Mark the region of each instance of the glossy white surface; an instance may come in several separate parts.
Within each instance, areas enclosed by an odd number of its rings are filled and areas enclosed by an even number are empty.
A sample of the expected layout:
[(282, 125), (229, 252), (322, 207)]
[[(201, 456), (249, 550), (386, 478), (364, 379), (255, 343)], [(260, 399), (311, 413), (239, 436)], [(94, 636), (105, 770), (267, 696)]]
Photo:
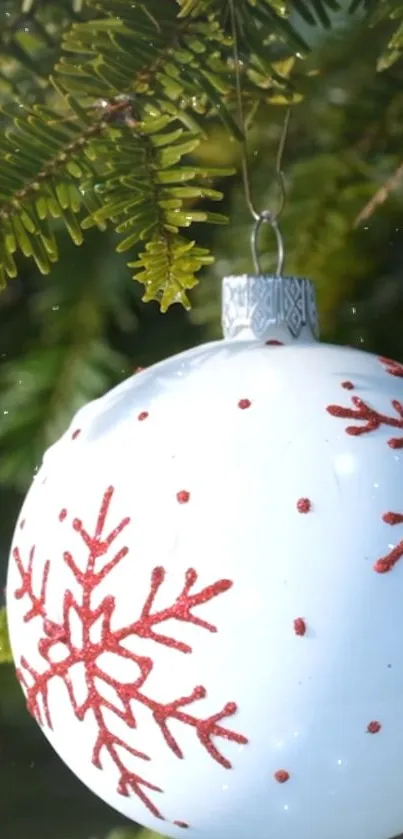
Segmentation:
[[(403, 402), (403, 378), (374, 356), (357, 351), (312, 343), (269, 346), (251, 341), (221, 341), (192, 350), (138, 374), (79, 412), (67, 433), (47, 454), (25, 502), (13, 541), (25, 573), (33, 544), (32, 581), (34, 600), (27, 593), (14, 597), (22, 582), (15, 558), (11, 556), (8, 583), (8, 612), (13, 653), (28, 686), (47, 684), (52, 731), (45, 721), (44, 732), (59, 754), (87, 786), (127, 817), (169, 836), (193, 835), (208, 839), (387, 839), (403, 831), (403, 558), (387, 573), (376, 573), (373, 565), (403, 539), (403, 524), (390, 525), (381, 518), (386, 512), (403, 513), (403, 449), (389, 447), (390, 438), (403, 438), (403, 420), (392, 400)], [(190, 612), (217, 627), (216, 634), (183, 619), (156, 623), (152, 631), (192, 646), (188, 654), (135, 633), (118, 643), (119, 630), (139, 619), (149, 594), (152, 570), (161, 565), (167, 573), (150, 613), (168, 608), (180, 594), (189, 567), (199, 574), (191, 593), (227, 578), (233, 586)], [(149, 702), (119, 700), (108, 678), (133, 687), (162, 706), (204, 685), (208, 694), (180, 711), (203, 719), (221, 711), (229, 701), (239, 709), (220, 724), (248, 738), (246, 745), (213, 735), (212, 743), (233, 766), (225, 769), (207, 752), (187, 718), (166, 721), (184, 756), (180, 759), (165, 740)], [(127, 516), (132, 518), (94, 567), (97, 573), (126, 545), (128, 552), (89, 595), (78, 573), (88, 569), (88, 554), (75, 517), (93, 534), (103, 495), (113, 485), (103, 539)], [(109, 651), (91, 660), (106, 677), (89, 676), (98, 691), (86, 713), (74, 714), (72, 700), (82, 706), (88, 698), (83, 660), (83, 607), (92, 609), (91, 644), (99, 643), (102, 620), (111, 608)], [(364, 426), (366, 421), (333, 417), (326, 409), (331, 404), (351, 408), (354, 396), (394, 422), (356, 437), (345, 432), (349, 425)], [(139, 787), (166, 820), (156, 818), (133, 790), (128, 798), (116, 792), (122, 767), (164, 791)], [(101, 769), (91, 763), (101, 725), (151, 759), (133, 758), (122, 746), (100, 751)], [(71, 633), (70, 653), (62, 632), (64, 592), (78, 605), (66, 608), (64, 631)], [(306, 635), (296, 635), (293, 621), (301, 616), (306, 623)], [(46, 560), (50, 561), (46, 597), (40, 596)], [(309, 513), (298, 513), (297, 501), (307, 497), (312, 505)], [(60, 675), (48, 680), (49, 662), (58, 660)], [(47, 650), (39, 640), (57, 636), (62, 640)], [(124, 646), (144, 659), (136, 663), (121, 652)], [(278, 769), (290, 773), (285, 784), (274, 780)], [(75, 559), (76, 577), (64, 557), (66, 550)], [(141, 677), (146, 657), (153, 663), (146, 679)], [(177, 492), (190, 492), (188, 503), (178, 503)], [(138, 727), (125, 725), (129, 707)], [(382, 724), (376, 734), (366, 731), (370, 722)], [(65, 667), (72, 649), (77, 663)], [(242, 399), (251, 400), (247, 409), (237, 407)], [(32, 606), (37, 615), (23, 621)], [(186, 821), (188, 829), (173, 824)]]

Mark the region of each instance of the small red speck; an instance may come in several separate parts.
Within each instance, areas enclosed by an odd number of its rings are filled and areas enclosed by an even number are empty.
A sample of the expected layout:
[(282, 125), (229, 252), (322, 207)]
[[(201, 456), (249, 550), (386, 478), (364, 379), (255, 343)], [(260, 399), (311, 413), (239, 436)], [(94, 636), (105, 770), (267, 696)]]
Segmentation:
[(294, 631), (297, 636), (304, 636), (306, 632), (307, 629), (305, 620), (303, 618), (299, 617), (294, 620)]
[(138, 416), (138, 420), (141, 421), (145, 420), (149, 415), (150, 414), (146, 411), (142, 411)]
[(289, 772), (283, 769), (282, 769), (275, 771), (274, 776), (275, 780), (279, 783), (284, 783), (288, 781), (290, 777)]
[(64, 521), (67, 516), (67, 509), (64, 508), (60, 511), (59, 516), (59, 521)]
[(175, 820), (173, 823), (174, 825), (185, 829), (189, 828), (189, 824), (187, 822), (179, 820)]
[(23, 519), (20, 523), (19, 527), (20, 527), (21, 530), (23, 530), (25, 525), (25, 519)]
[(245, 398), (246, 399), (241, 399), (238, 403), (238, 407), (241, 409), (246, 409), (250, 407), (251, 406), (251, 402), (250, 400)]
[(369, 721), (367, 728), (367, 732), (373, 734), (378, 733), (381, 729), (381, 723), (378, 721), (371, 721), (370, 723)]
[(77, 439), (77, 438), (80, 434), (81, 433), (81, 429), (76, 429), (72, 434), (72, 438), (73, 440)]
[(347, 390), (351, 390), (355, 388), (354, 384), (350, 381), (343, 381), (340, 386)]
[(190, 494), (191, 493), (186, 490), (182, 490), (177, 493), (177, 499), (178, 503), (183, 504), (187, 503), (190, 499)]
[(390, 512), (388, 512), (382, 515), (382, 517), (383, 521), (391, 525), (399, 524), (403, 523), (403, 515), (398, 513)]
[(388, 446), (393, 449), (398, 449), (403, 448), (403, 438), (392, 438), (387, 441)]
[(297, 508), (298, 512), (303, 513), (308, 513), (311, 509), (311, 503), (310, 499), (306, 498), (300, 498), (297, 502)]
[(281, 341), (274, 339), (270, 339), (265, 342), (265, 344), (268, 346), (284, 346), (284, 343)]
[(143, 371), (146, 368), (139, 366), (134, 369), (134, 373), (138, 373)]

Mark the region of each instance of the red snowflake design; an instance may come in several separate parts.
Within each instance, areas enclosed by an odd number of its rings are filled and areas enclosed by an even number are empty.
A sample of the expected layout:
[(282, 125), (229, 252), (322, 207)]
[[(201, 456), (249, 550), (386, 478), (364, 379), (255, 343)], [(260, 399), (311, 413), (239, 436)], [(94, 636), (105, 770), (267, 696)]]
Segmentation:
[[(374, 566), (374, 570), (378, 573), (386, 573), (393, 569), (394, 565), (403, 557), (403, 539), (396, 547), (392, 548), (387, 555), (377, 560)], [(399, 513), (387, 512), (382, 517), (383, 521), (388, 524), (394, 526), (394, 525), (403, 523), (403, 515)]]
[(386, 357), (380, 356), (379, 360), (384, 366), (387, 373), (393, 376), (398, 377), (403, 377), (403, 364), (390, 359)]
[[(380, 413), (373, 409), (359, 397), (352, 395), (351, 400), (354, 408), (349, 408), (337, 405), (331, 405), (327, 406), (327, 412), (335, 417), (346, 419), (353, 419), (357, 421), (363, 421), (362, 425), (348, 425), (345, 430), (347, 434), (354, 436), (359, 436), (373, 431), (384, 425), (395, 428), (403, 429), (403, 404), (397, 400), (392, 400), (392, 405), (399, 417), (388, 416)], [(403, 448), (403, 437), (397, 437), (388, 439), (388, 445), (394, 449)]]
[[(229, 770), (232, 765), (212, 741), (214, 737), (246, 745), (248, 739), (222, 725), (223, 720), (236, 714), (237, 704), (229, 701), (222, 710), (203, 719), (192, 713), (193, 704), (207, 695), (206, 687), (198, 685), (188, 694), (164, 704), (147, 695), (146, 684), (154, 665), (150, 657), (131, 652), (124, 643), (133, 636), (149, 640), (182, 653), (191, 653), (192, 649), (187, 643), (157, 632), (156, 627), (169, 619), (192, 624), (212, 633), (218, 631), (215, 626), (192, 613), (194, 609), (232, 588), (232, 580), (222, 579), (198, 591), (194, 591), (198, 576), (193, 568), (187, 569), (182, 589), (172, 605), (159, 610), (154, 603), (165, 578), (164, 567), (155, 567), (151, 573), (150, 590), (138, 618), (127, 626), (112, 629), (116, 603), (113, 595), (106, 595), (100, 604), (95, 606), (93, 600), (97, 588), (129, 552), (128, 546), (123, 546), (102, 565), (101, 559), (108, 556), (114, 543), (130, 522), (130, 517), (123, 518), (106, 536), (104, 530), (114, 491), (110, 486), (104, 494), (97, 519), (94, 534), (90, 535), (79, 518), (72, 519), (72, 527), (79, 534), (87, 552), (86, 564), (83, 570), (76, 564), (73, 554), (65, 550), (63, 559), (83, 594), (78, 601), (70, 590), (65, 591), (63, 599), (63, 617), (61, 622), (53, 621), (47, 611), (47, 589), (50, 571), (50, 560), (44, 564), (39, 594), (34, 593), (33, 571), (35, 547), (31, 548), (26, 567), (18, 547), (14, 548), (13, 554), (21, 579), (21, 585), (15, 592), (15, 598), (29, 600), (29, 607), (24, 616), (25, 623), (35, 619), (41, 620), (43, 633), (38, 643), (38, 651), (47, 666), (39, 673), (22, 655), (18, 675), (26, 695), (28, 708), (39, 724), (53, 728), (49, 701), (49, 685), (56, 677), (63, 681), (76, 718), (82, 722), (89, 712), (96, 721), (97, 735), (92, 754), (92, 764), (102, 770), (104, 757), (111, 759), (119, 773), (117, 792), (123, 796), (136, 795), (156, 818), (165, 819), (146, 791), (163, 792), (161, 788), (125, 766), (124, 754), (146, 761), (151, 760), (148, 755), (134, 748), (110, 730), (105, 718), (107, 712), (112, 712), (131, 729), (137, 728), (133, 705), (137, 702), (148, 709), (168, 748), (180, 759), (184, 754), (169, 727), (169, 721), (176, 721), (193, 728), (200, 743), (214, 761)], [(122, 683), (103, 670), (98, 658), (107, 651), (133, 663), (135, 671), (134, 681)], [(85, 667), (86, 697), (82, 704), (77, 701), (70, 675), (71, 668), (80, 662)], [(72, 641), (71, 620), (74, 612), (82, 626), (82, 642), (79, 648)], [(114, 690), (118, 700), (117, 705), (100, 694), (97, 685), (100, 681)], [(92, 638), (92, 629), (97, 621), (101, 621), (101, 638), (96, 643)], [(66, 656), (52, 660), (54, 646), (63, 644)], [(66, 521), (68, 511), (63, 508), (58, 521)], [(187, 823), (177, 819), (175, 824), (185, 827)]]

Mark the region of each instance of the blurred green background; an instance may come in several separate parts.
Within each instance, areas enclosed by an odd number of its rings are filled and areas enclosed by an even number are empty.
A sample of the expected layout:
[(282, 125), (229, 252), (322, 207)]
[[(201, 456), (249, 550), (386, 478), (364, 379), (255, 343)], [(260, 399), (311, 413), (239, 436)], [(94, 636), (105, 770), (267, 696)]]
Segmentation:
[[(286, 272), (311, 277), (317, 285), (323, 340), (352, 345), (403, 361), (403, 176), (398, 176), (403, 157), (403, 62), (399, 59), (383, 72), (377, 72), (376, 61), (389, 37), (390, 22), (369, 29), (356, 18), (340, 14), (330, 32), (299, 21), (301, 30), (313, 47), (309, 58), (289, 64), (303, 96), (293, 104), (284, 162), (288, 198), (281, 225), (286, 242)], [(135, 369), (220, 335), (220, 280), (224, 274), (252, 270), (249, 246), (250, 223), (238, 173), (220, 185), (226, 193), (222, 209), (231, 219), (227, 228), (195, 227), (198, 242), (211, 248), (217, 261), (200, 275), (200, 286), (191, 294), (193, 307), (189, 314), (175, 305), (163, 316), (155, 303), (141, 303), (142, 289), (132, 281), (124, 257), (116, 254), (114, 233), (91, 232), (78, 250), (61, 227), (59, 234), (61, 257), (50, 276), (43, 278), (31, 264), (20, 259), (18, 276), (0, 296), (0, 583), (4, 589), (9, 546), (20, 504), (45, 448), (61, 433), (78, 407), (122, 380)], [(0, 665), (0, 836), (4, 839), (128, 839), (137, 829), (95, 798), (62, 764), (27, 713), (10, 663)], [(61, 32), (80, 14), (80, 3), (60, 2), (26, 5), (27, 13), (16, 15), (22, 4), (3, 0), (0, 12), (0, 101), (8, 101), (17, 93), (37, 97), (58, 53)], [(284, 102), (280, 96), (260, 109), (250, 134), (253, 191), (258, 207), (271, 207), (277, 199), (273, 168), (284, 116)], [(213, 165), (234, 164), (239, 171), (239, 147), (217, 122), (196, 155), (199, 161)], [(267, 229), (262, 237), (263, 265), (268, 271), (275, 263), (274, 244)], [(387, 184), (375, 208), (367, 203)]]

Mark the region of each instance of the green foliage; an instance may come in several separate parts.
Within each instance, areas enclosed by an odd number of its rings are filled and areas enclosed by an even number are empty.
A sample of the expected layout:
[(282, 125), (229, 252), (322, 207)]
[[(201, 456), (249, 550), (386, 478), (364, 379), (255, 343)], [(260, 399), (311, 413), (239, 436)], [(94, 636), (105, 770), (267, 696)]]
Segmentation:
[(0, 610), (0, 664), (9, 663), (12, 661), (12, 657), (10, 645), (8, 636), (7, 621), (6, 611), (4, 608)]
[[(146, 0), (139, 4), (101, 0), (80, 6), (72, 0), (6, 0), (0, 7), (0, 100), (3, 104), (0, 167), (1, 241), (4, 283), (12, 275), (0, 299), (0, 543), (5, 563), (22, 497), (46, 449), (64, 430), (75, 410), (135, 370), (219, 334), (220, 280), (225, 273), (250, 271), (250, 222), (241, 188), (239, 132), (235, 117), (234, 70), (226, 0)], [(349, 17), (343, 0), (236, 0), (244, 105), (251, 129), (249, 140), (253, 192), (257, 207), (273, 207), (278, 201), (272, 173), (286, 102), (294, 104), (284, 161), (288, 200), (280, 222), (286, 245), (286, 271), (311, 276), (318, 287), (322, 336), (403, 359), (403, 233), (402, 229), (403, 65), (401, 51), (402, 0), (349, 0)], [(0, 710), (4, 839), (19, 839), (31, 835), (52, 839), (160, 839), (157, 835), (133, 826), (102, 805), (62, 766), (26, 712), (11, 663), (0, 667)], [(269, 228), (262, 228), (262, 265), (269, 271), (277, 259)], [(4, 611), (0, 612), (0, 660), (11, 661)], [(125, 258), (139, 283), (132, 283)], [(200, 268), (204, 281), (195, 286)], [(214, 213), (220, 199), (223, 214)]]
[(0, 7), (0, 101), (11, 93), (24, 96), (30, 99), (34, 97), (42, 99), (48, 85), (48, 76), (60, 52), (60, 41), (63, 33), (83, 10), (83, 0), (8, 0), (2, 0)]
[[(391, 16), (393, 19), (398, 21), (398, 25), (391, 36), (387, 44), (386, 48), (381, 54), (378, 60), (378, 70), (385, 70), (392, 66), (400, 57), (403, 50), (403, 7), (401, 6), (392, 9)], [(383, 12), (379, 8), (377, 17), (380, 22), (386, 16), (384, 9)]]
[[(228, 4), (214, 0), (152, 0), (134, 5), (122, 0), (87, 0), (85, 17), (66, 30), (66, 15), (77, 16), (82, 4), (63, 3), (58, 32), (62, 38), (63, 54), (55, 67), (49, 101), (3, 107), (3, 114), (11, 123), (0, 145), (0, 286), (18, 275), (18, 252), (33, 259), (41, 273), (48, 273), (59, 257), (53, 222), (60, 219), (77, 246), (83, 242), (84, 231), (95, 224), (102, 230), (109, 224), (125, 236), (118, 246), (119, 251), (134, 249), (144, 242), (147, 256), (130, 263), (143, 269), (134, 276), (146, 282), (145, 300), (158, 299), (165, 309), (173, 301), (186, 303), (186, 290), (193, 288), (199, 268), (209, 261), (206, 251), (195, 250), (192, 259), (176, 259), (182, 248), (181, 229), (195, 222), (223, 223), (224, 216), (199, 208), (199, 202), (221, 200), (221, 192), (211, 184), (230, 172), (199, 169), (192, 159), (200, 141), (219, 118), (233, 137), (242, 139), (235, 115), (235, 94), (232, 40), (227, 29)], [(248, 108), (254, 110), (272, 101), (298, 101), (301, 72), (289, 78), (295, 56), (310, 50), (291, 19), (296, 12), (308, 25), (330, 28), (341, 7), (337, 0), (292, 0), (286, 10), (278, 0), (238, 0), (235, 7), (244, 73), (243, 87)], [(49, 30), (40, 18), (53, 4), (23, 2), (19, 15), (33, 21), (42, 39), (49, 41)], [(375, 23), (397, 15), (398, 6), (390, 0), (382, 13), (369, 2), (352, 3), (351, 12), (364, 12)], [(1, 43), (20, 59), (19, 24), (14, 15)], [(400, 42), (400, 27), (389, 43), (394, 56)], [(155, 260), (155, 242), (164, 250), (163, 264)], [(160, 263), (166, 268), (165, 280), (159, 270)], [(193, 180), (192, 187), (182, 185), (187, 178)], [(33, 47), (33, 57), (42, 55)]]
[(195, 273), (204, 265), (211, 263), (212, 258), (206, 249), (195, 247), (195, 243), (175, 238), (171, 241), (168, 236), (155, 238), (146, 243), (146, 251), (140, 254), (140, 259), (133, 263), (129, 263), (130, 267), (138, 267), (144, 269), (135, 275), (138, 280), (144, 283), (146, 290), (144, 301), (161, 298), (161, 311), (165, 312), (172, 303), (178, 302), (187, 308), (191, 308), (185, 290), (196, 285)]
[[(83, 230), (96, 225), (101, 231), (110, 220), (119, 233), (126, 233), (118, 251), (127, 250), (141, 240), (166, 239), (167, 267), (172, 280), (177, 269), (169, 260), (181, 244), (178, 234), (180, 228), (189, 226), (193, 221), (222, 222), (225, 218), (211, 212), (202, 212), (187, 206), (188, 201), (203, 197), (219, 201), (221, 193), (201, 184), (214, 176), (216, 172), (193, 166), (184, 171), (178, 166), (183, 156), (193, 151), (200, 141), (189, 131), (177, 126), (177, 119), (153, 106), (145, 109), (144, 119), (137, 119), (129, 102), (117, 103), (112, 111), (113, 117), (124, 111), (126, 115), (122, 125), (111, 124), (111, 111), (104, 112), (94, 121), (70, 96), (69, 100), (77, 117), (62, 121), (55, 111), (37, 105), (25, 110), (24, 117), (17, 116), (0, 144), (5, 152), (0, 178), (0, 284), (5, 285), (7, 277), (17, 277), (17, 266), (14, 255), (18, 249), (26, 256), (34, 259), (40, 271), (46, 275), (58, 257), (57, 243), (51, 223), (53, 218), (62, 220), (76, 246), (83, 242)], [(184, 272), (182, 260), (182, 286), (189, 289), (194, 283), (194, 274)], [(147, 270), (147, 299), (152, 299), (149, 292), (152, 284), (160, 295), (160, 284), (152, 283), (150, 263)], [(177, 297), (177, 288), (172, 285), (163, 300)], [(84, 206), (87, 212), (80, 225), (77, 218)], [(182, 185), (185, 180), (194, 180), (192, 187)], [(220, 176), (231, 170), (220, 169)], [(198, 269), (194, 259), (193, 271)]]
[[(33, 296), (28, 314), (29, 321), (23, 337), (25, 352), (21, 353), (21, 346), (16, 348), (14, 360), (3, 362), (0, 381), (0, 402), (3, 407), (0, 425), (0, 479), (26, 488), (40, 464), (43, 452), (63, 432), (70, 420), (71, 413), (90, 400), (102, 394), (112, 381), (118, 381), (125, 368), (125, 362), (120, 353), (102, 341), (107, 324), (118, 322), (128, 304), (126, 287), (121, 283), (122, 275), (116, 268), (112, 272), (107, 250), (113, 246), (107, 234), (104, 248), (95, 257), (91, 248), (85, 247), (80, 253), (80, 267), (75, 266), (71, 244), (64, 242), (61, 262), (56, 266), (54, 281)], [(63, 274), (62, 260), (73, 267), (68, 271), (65, 283), (59, 281)], [(4, 344), (10, 353), (12, 339), (5, 329)], [(13, 315), (9, 313), (8, 317), (11, 321), (11, 331)], [(88, 246), (95, 237), (91, 234)]]
[[(0, 141), (0, 281), (14, 280), (2, 300), (21, 293), (19, 278), (29, 257), (43, 275), (52, 271), (51, 284), (35, 289), (33, 311), (26, 312), (30, 325), (21, 348), (17, 345), (1, 367), (0, 398), (5, 407), (0, 420), (0, 479), (24, 488), (30, 480), (45, 449), (63, 431), (73, 411), (118, 380), (127, 361), (104, 333), (128, 315), (123, 262), (112, 262), (111, 247), (126, 256), (133, 275), (144, 287), (143, 301), (157, 300), (163, 311), (176, 302), (188, 309), (199, 271), (212, 264), (210, 224), (223, 224), (230, 209), (232, 229), (215, 237), (215, 252), (228, 248), (235, 268), (240, 240), (247, 242), (248, 230), (236, 228), (243, 199), (240, 193), (233, 207), (228, 204), (233, 181), (230, 177), (240, 161), (239, 131), (236, 124), (232, 43), (228, 27), (228, 0), (153, 0), (132, 5), (123, 0), (89, 0), (80, 16), (68, 0), (56, 13), (50, 0), (32, 5), (28, 14), (45, 15), (63, 49), (41, 103), (7, 101), (2, 110), (7, 129)], [(235, 3), (246, 110), (255, 123), (251, 139), (262, 166), (254, 175), (259, 196), (270, 175), (267, 171), (267, 147), (275, 160), (276, 126), (283, 119), (277, 104), (300, 99), (292, 117), (286, 173), (294, 195), (283, 219), (293, 245), (288, 247), (289, 261), (296, 271), (311, 274), (324, 287), (330, 261), (336, 280), (322, 305), (323, 323), (347, 287), (344, 254), (352, 254), (351, 229), (364, 204), (399, 163), (399, 94), (391, 103), (390, 73), (376, 74), (373, 69), (374, 57), (382, 53), (402, 14), (395, 1), (350, 3), (350, 31), (343, 16), (343, 39), (339, 39), (340, 3), (304, 0), (284, 4), (275, 0), (239, 0)], [(193, 322), (210, 324), (217, 298), (206, 280), (206, 291), (200, 290)], [(320, 41), (303, 62), (295, 55), (309, 28)], [(376, 122), (393, 136), (387, 158), (372, 126), (376, 110)], [(322, 104), (333, 87), (341, 90), (346, 102), (342, 108)], [(62, 258), (81, 264), (66, 281), (58, 260), (61, 245)], [(366, 260), (353, 260), (348, 270), (349, 282), (358, 282)], [(105, 243), (92, 266), (87, 260), (99, 235)], [(88, 241), (77, 258), (64, 241), (66, 232), (75, 246)], [(352, 73), (345, 79), (338, 63), (348, 54)], [(225, 195), (225, 213), (217, 214), (213, 207)], [(241, 270), (249, 270), (249, 261), (241, 247)], [(271, 195), (258, 197), (259, 207), (271, 202)], [(73, 23), (66, 31), (66, 15), (76, 15)], [(23, 7), (13, 2), (13, 21)], [(8, 327), (2, 327), (8, 355)]]
[[(402, 62), (395, 64), (392, 71), (377, 74), (374, 59), (383, 48), (384, 30), (375, 28), (369, 30), (362, 24), (343, 34), (343, 39), (326, 42), (307, 65), (308, 72), (321, 66), (321, 72), (312, 76), (310, 96), (293, 112), (285, 155), (285, 174), (289, 196), (281, 221), (286, 247), (286, 272), (313, 278), (318, 288), (322, 334), (340, 336), (341, 329), (349, 336), (348, 342), (375, 348), (387, 340), (390, 357), (401, 357), (403, 347), (399, 334), (402, 312), (400, 296), (402, 264), (395, 250), (400, 246), (402, 205), (401, 153), (403, 138), (401, 82), (403, 69)], [(238, 186), (230, 205), (231, 227), (215, 237), (218, 266), (214, 283), (226, 272), (240, 273), (250, 270), (250, 254), (236, 244), (247, 240), (251, 225), (241, 191)], [(257, 207), (272, 207), (277, 205), (276, 188), (264, 154), (264, 144), (274, 133), (264, 117), (257, 120), (253, 137), (256, 164), (252, 165), (253, 190)], [(269, 231), (262, 230), (263, 268), (270, 272), (276, 260), (274, 244)], [(211, 324), (211, 289), (200, 289), (198, 310), (194, 314), (195, 322), (203, 322), (203, 306), (206, 299), (205, 319)], [(368, 299), (371, 283), (376, 284), (378, 276), (379, 291), (372, 305)], [(361, 297), (366, 300), (365, 311), (353, 302)], [(386, 323), (395, 323), (395, 329), (387, 330)], [(371, 325), (364, 325), (371, 312)], [(272, 159), (276, 143), (273, 139)], [(273, 120), (280, 121), (271, 111)]]

